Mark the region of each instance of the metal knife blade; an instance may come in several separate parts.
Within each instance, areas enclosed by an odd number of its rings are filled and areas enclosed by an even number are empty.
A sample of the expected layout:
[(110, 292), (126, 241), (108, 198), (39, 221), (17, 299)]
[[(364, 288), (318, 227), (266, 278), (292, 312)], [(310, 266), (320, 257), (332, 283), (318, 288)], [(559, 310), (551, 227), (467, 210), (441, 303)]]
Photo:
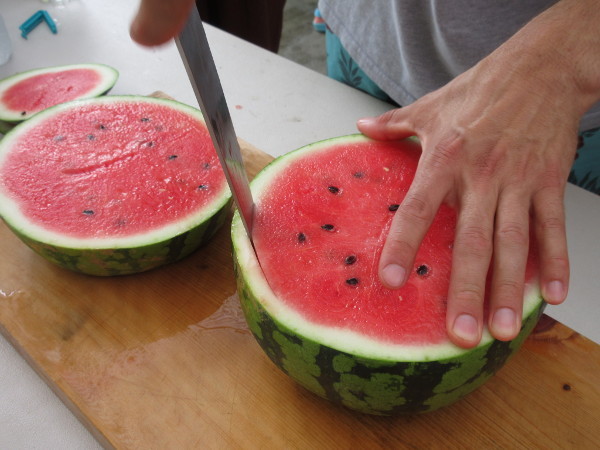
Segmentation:
[(175, 40), (210, 134), (224, 171), (236, 205), (239, 211), (245, 228), (251, 241), (254, 205), (240, 149), (217, 71), (197, 7), (194, 5), (183, 30)]

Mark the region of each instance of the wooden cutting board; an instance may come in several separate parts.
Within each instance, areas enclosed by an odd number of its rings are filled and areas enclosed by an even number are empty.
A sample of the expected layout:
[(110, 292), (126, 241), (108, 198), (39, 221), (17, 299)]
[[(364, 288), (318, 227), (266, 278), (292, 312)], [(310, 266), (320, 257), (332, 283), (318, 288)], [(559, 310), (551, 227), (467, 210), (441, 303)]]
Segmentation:
[[(600, 416), (600, 346), (546, 316), (518, 354), (482, 388), (456, 404), (436, 412), (413, 417), (377, 417), (362, 415), (334, 406), (299, 387), (271, 363), (250, 334), (239, 309), (233, 274), (228, 226), (221, 229), (212, 242), (181, 262), (146, 273), (126, 277), (98, 278), (72, 273), (51, 265), (31, 251), (0, 222), (0, 330), (104, 446), (127, 449), (250, 448), (600, 448), (600, 433), (597, 421)], [(273, 158), (242, 141), (242, 148), (251, 178)]]

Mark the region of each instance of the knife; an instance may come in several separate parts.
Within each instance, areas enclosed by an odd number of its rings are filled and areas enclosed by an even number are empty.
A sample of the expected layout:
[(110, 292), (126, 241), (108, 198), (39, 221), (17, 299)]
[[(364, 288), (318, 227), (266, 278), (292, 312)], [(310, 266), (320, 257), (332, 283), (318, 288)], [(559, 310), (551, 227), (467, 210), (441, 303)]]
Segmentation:
[(211, 137), (233, 196), (234, 201), (240, 213), (244, 227), (252, 243), (252, 229), (254, 209), (254, 205), (240, 149), (215, 64), (212, 56), (199, 12), (195, 3), (184, 27), (175, 41), (202, 112)]

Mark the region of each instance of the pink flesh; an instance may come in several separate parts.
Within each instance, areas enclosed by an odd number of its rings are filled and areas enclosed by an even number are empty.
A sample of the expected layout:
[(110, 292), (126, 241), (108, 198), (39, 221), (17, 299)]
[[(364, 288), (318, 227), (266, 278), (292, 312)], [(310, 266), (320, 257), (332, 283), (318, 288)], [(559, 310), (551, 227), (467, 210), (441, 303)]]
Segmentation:
[(96, 70), (82, 69), (73, 69), (52, 73), (41, 74), (22, 80), (11, 87), (4, 92), (1, 99), (8, 109), (29, 115), (60, 103), (80, 98), (98, 86), (101, 77)]
[[(339, 144), (326, 151), (295, 161), (276, 179), (258, 204), (253, 235), (260, 262), (271, 287), (277, 296), (312, 322), (328, 326), (346, 328), (387, 342), (414, 344), (431, 344), (446, 341), (445, 315), (456, 215), (450, 207), (442, 206), (419, 250), (413, 270), (406, 285), (401, 290), (388, 290), (381, 285), (377, 276), (378, 259), (394, 213), (389, 211), (389, 204), (400, 204), (413, 178), (420, 152), (417, 144), (406, 141), (401, 143), (381, 143)], [(416, 269), (425, 264), (429, 270), (426, 275), (417, 275)], [(356, 263), (349, 265), (345, 263), (345, 257), (355, 255)], [(320, 227), (325, 224), (335, 225), (334, 231), (326, 231)], [(345, 282), (353, 277), (359, 280), (353, 287)], [(300, 244), (297, 233), (304, 233), (306, 240)], [(329, 186), (339, 187), (339, 193), (331, 194)], [(530, 264), (528, 278), (534, 272)]]
[(226, 182), (208, 132), (198, 119), (163, 105), (135, 102), (90, 104), (62, 112), (34, 127), (25, 135), (19, 136), (13, 151), (3, 166), (0, 179), (29, 219), (53, 231), (81, 238), (127, 236), (154, 229), (175, 222), (205, 206), (223, 187)]

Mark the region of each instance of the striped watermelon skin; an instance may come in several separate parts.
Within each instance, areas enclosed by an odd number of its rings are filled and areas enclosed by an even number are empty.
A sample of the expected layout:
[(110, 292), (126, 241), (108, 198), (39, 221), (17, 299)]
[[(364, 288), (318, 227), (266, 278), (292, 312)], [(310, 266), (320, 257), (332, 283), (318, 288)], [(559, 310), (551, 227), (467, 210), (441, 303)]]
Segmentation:
[(7, 224), (16, 235), (30, 248), (48, 261), (61, 267), (72, 271), (95, 276), (113, 276), (128, 275), (148, 271), (181, 260), (209, 242), (218, 229), (226, 222), (230, 214), (231, 206), (230, 199), (221, 209), (208, 220), (187, 231), (159, 242), (136, 247), (122, 248), (87, 249), (57, 246), (34, 239)]
[(260, 297), (253, 288), (253, 282), (241, 265), (234, 246), (234, 263), (238, 292), (243, 312), (250, 329), (256, 340), (269, 358), (276, 366), (302, 386), (317, 395), (335, 403), (362, 413), (381, 415), (414, 414), (429, 412), (452, 404), (478, 388), (490, 378), (516, 353), (535, 326), (546, 304), (540, 299), (538, 306), (525, 317), (518, 337), (508, 342), (495, 340), (447, 359), (427, 361), (391, 361), (352, 354), (320, 343), (292, 329), (281, 322), (263, 307)]
[(2, 137), (1, 135), (7, 134), (14, 126), (14, 124), (0, 120), (0, 138)]

